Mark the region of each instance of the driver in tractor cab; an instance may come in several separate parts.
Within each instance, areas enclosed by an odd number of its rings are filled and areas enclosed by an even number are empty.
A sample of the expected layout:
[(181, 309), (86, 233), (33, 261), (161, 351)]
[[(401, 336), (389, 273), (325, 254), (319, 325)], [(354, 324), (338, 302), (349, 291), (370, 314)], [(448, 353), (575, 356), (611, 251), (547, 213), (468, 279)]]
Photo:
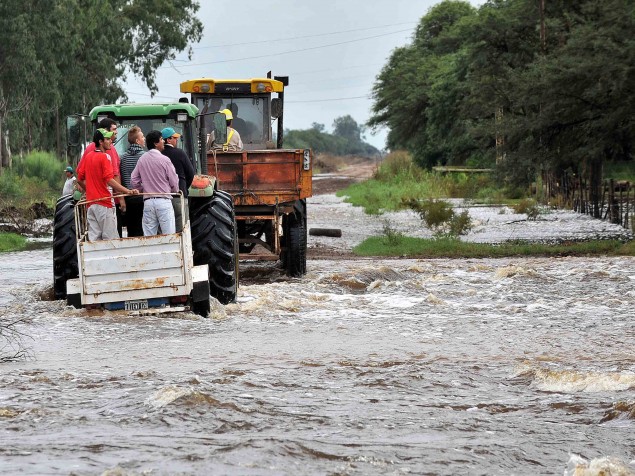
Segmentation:
[(243, 143), (238, 132), (232, 127), (233, 115), (229, 109), (225, 109), (219, 112), (223, 113), (226, 117), (227, 127), (227, 140), (223, 146), (223, 151), (243, 151)]

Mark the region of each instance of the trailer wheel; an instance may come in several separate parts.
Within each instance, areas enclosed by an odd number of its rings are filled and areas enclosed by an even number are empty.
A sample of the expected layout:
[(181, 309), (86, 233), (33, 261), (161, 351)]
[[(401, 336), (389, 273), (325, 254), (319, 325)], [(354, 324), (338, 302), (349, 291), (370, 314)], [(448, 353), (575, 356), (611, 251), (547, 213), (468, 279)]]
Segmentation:
[[(209, 278), (210, 294), (224, 304), (235, 302), (237, 292), (238, 280), (237, 253), (236, 255), (237, 244), (236, 227), (233, 204), (215, 193), (211, 200), (201, 206), (194, 205), (190, 207), (193, 255), (194, 265), (208, 264), (209, 270)], [(195, 197), (191, 202), (196, 202)]]
[(54, 219), (53, 244), (54, 294), (56, 299), (62, 299), (66, 298), (66, 281), (78, 277), (78, 267), (76, 230), (74, 216), (74, 203), (72, 195), (66, 195), (57, 200)]
[(287, 271), (287, 275), (293, 277), (302, 277), (306, 272), (306, 259), (307, 239), (306, 216), (306, 204), (304, 200), (298, 200), (294, 206), (294, 212), (286, 217), (286, 225), (284, 228), (287, 235), (285, 240), (286, 250), (285, 260), (283, 262)]

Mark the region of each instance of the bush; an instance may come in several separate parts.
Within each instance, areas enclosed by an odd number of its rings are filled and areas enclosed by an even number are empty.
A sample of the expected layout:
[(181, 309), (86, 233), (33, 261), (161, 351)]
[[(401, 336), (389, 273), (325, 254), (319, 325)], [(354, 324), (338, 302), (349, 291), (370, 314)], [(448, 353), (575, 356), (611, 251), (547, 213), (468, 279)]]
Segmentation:
[(21, 180), (16, 174), (9, 170), (10, 171), (6, 171), (0, 175), (0, 198), (10, 200), (19, 200), (23, 198), (24, 194), (24, 188), (22, 187)]
[(526, 214), (529, 221), (530, 220), (536, 220), (540, 213), (540, 209), (534, 199), (523, 199), (516, 204), (511, 206), (517, 214)]
[(402, 151), (396, 151), (387, 155), (383, 162), (374, 174), (374, 178), (379, 181), (390, 182), (396, 177), (400, 177), (404, 179), (419, 181), (426, 177), (427, 172), (413, 162), (412, 157), (408, 152)]
[(390, 222), (386, 220), (383, 225), (383, 230), (384, 240), (385, 244), (392, 247), (400, 245), (403, 241), (405, 237), (404, 234), (393, 228)]
[(54, 154), (48, 152), (38, 151), (33, 151), (26, 156), (18, 158), (14, 166), (14, 170), (19, 176), (35, 179), (41, 183), (45, 183), (49, 188), (61, 190), (63, 182), (63, 174), (64, 166), (62, 162), (58, 160)]
[(428, 228), (430, 228), (437, 237), (441, 236), (454, 237), (467, 234), (472, 227), (471, 219), (467, 210), (458, 215), (454, 211), (450, 203), (442, 200), (426, 200), (422, 202), (415, 200), (410, 200), (407, 205), (418, 213)]

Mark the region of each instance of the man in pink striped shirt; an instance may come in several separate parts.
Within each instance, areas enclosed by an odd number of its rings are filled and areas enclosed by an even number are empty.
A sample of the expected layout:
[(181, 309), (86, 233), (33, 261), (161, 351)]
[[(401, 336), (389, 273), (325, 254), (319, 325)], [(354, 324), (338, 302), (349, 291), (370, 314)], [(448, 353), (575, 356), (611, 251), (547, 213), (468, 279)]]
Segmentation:
[(154, 195), (144, 195), (144, 207), (142, 223), (144, 236), (156, 235), (160, 229), (160, 234), (171, 234), (176, 232), (174, 211), (172, 205), (170, 192), (178, 193), (179, 189), (179, 180), (174, 167), (169, 158), (161, 153), (164, 148), (164, 142), (160, 131), (154, 130), (146, 135), (146, 143), (148, 151), (140, 157), (131, 175), (131, 186), (144, 193), (150, 193)]

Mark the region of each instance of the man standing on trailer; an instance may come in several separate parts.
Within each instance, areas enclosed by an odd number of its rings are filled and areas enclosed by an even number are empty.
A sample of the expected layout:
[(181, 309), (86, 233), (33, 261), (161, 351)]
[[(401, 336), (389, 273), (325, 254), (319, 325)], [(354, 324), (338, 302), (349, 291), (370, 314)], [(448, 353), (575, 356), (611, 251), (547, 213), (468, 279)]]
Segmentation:
[[(186, 153), (181, 149), (177, 148), (177, 144), (181, 134), (177, 133), (172, 127), (166, 127), (161, 131), (165, 144), (162, 154), (169, 158), (172, 163), (179, 178), (179, 189), (182, 193), (184, 198), (184, 205), (186, 220), (188, 216), (188, 190), (193, 180), (195, 173), (194, 168)], [(173, 206), (175, 214), (176, 231), (182, 231), (182, 213), (180, 197), (173, 197)]]
[(144, 207), (142, 224), (144, 236), (156, 235), (160, 229), (161, 234), (175, 234), (175, 218), (170, 193), (177, 193), (179, 189), (179, 181), (174, 167), (169, 158), (162, 154), (164, 147), (164, 142), (160, 131), (154, 130), (146, 135), (147, 152), (140, 157), (131, 175), (131, 186), (138, 189), (145, 194), (149, 193), (154, 195), (144, 195)]
[[(112, 140), (113, 145), (106, 153), (110, 156), (112, 165), (114, 178), (118, 183), (122, 184), (120, 173), (120, 158), (114, 144), (116, 140), (118, 127), (116, 121), (108, 117), (107, 117), (98, 122), (97, 127), (113, 133)], [(124, 217), (123, 216), (126, 212), (126, 203), (124, 198), (122, 197), (115, 200), (116, 204), (117, 227), (120, 237), (121, 235)], [(91, 142), (86, 148), (80, 160), (80, 164), (87, 154), (95, 150), (95, 145)]]
[[(139, 126), (133, 126), (128, 132), (127, 140), (130, 145), (126, 152), (121, 157), (121, 179), (124, 186), (130, 188), (131, 175), (139, 159), (145, 151), (145, 136)], [(126, 198), (126, 215), (127, 237), (136, 237), (143, 236), (142, 220), (143, 216), (143, 200), (142, 196), (136, 196)]]
[(77, 182), (79, 186), (86, 190), (86, 199), (89, 203), (87, 212), (88, 230), (88, 237), (89, 241), (118, 239), (119, 235), (117, 228), (117, 222), (112, 195), (112, 190), (125, 194), (138, 194), (137, 190), (131, 190), (121, 185), (114, 177), (111, 159), (107, 152), (112, 146), (113, 132), (100, 127), (93, 136), (94, 151), (88, 152), (80, 162), (77, 171)]

